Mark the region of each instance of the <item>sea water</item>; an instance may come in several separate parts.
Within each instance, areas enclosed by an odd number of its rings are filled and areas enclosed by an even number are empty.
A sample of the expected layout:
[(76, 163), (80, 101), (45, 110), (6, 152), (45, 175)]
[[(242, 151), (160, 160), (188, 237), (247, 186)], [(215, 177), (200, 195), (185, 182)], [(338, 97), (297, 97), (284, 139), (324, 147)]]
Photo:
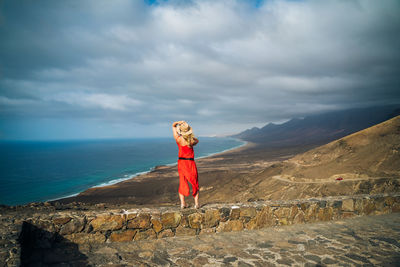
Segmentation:
[[(152, 170), (155, 166), (175, 164), (177, 160), (178, 148), (173, 138), (153, 138), (146, 139), (59, 141), (0, 141), (0, 204), (13, 205), (58, 199), (63, 197), (76, 195), (80, 192), (92, 187), (109, 185), (132, 178), (138, 175)], [(244, 142), (231, 138), (219, 138), (203, 137), (195, 148), (195, 157), (199, 158), (241, 146)]]

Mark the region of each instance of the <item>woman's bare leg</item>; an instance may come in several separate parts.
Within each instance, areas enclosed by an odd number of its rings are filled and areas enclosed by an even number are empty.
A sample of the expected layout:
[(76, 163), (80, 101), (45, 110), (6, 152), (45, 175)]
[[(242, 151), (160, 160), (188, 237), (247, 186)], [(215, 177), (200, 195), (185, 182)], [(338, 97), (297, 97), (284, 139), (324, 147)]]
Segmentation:
[(185, 196), (183, 194), (179, 193), (180, 203), (181, 201), (181, 207), (186, 207), (185, 198)]
[(196, 192), (198, 193), (194, 196), (195, 206), (197, 208), (201, 207), (199, 205), (199, 192)]

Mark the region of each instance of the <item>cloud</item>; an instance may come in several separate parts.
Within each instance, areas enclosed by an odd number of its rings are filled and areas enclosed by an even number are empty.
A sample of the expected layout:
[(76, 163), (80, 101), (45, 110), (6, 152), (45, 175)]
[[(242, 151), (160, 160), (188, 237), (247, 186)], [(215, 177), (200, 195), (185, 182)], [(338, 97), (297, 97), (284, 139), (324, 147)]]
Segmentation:
[(127, 111), (140, 105), (140, 102), (125, 95), (96, 94), (74, 93), (62, 93), (52, 97), (52, 101), (53, 100), (69, 104), (73, 106), (76, 105), (81, 106), (85, 108), (98, 108), (114, 110), (119, 111)]
[(0, 104), (3, 106), (17, 106), (30, 105), (35, 104), (35, 101), (34, 101), (30, 99), (24, 99), (18, 98), (20, 99), (14, 99), (1, 96), (0, 97)]
[(30, 1), (7, 1), (0, 4), (1, 15), (0, 34), (3, 38), (0, 44), (0, 119), (6, 120), (26, 118), (35, 119), (91, 119), (100, 124), (128, 122), (137, 125), (154, 125), (154, 131), (160, 131), (162, 125), (166, 126), (165, 135), (169, 134), (169, 124), (174, 120), (186, 119), (195, 124), (201, 133), (225, 133), (239, 131), (247, 127), (328, 110), (370, 105), (400, 103), (400, 51), (400, 4), (397, 0), (321, 1), (251, 1), (229, 0), (159, 1), (151, 6), (141, 1), (93, 1), (65, 2), (41, 0), (37, 4)]

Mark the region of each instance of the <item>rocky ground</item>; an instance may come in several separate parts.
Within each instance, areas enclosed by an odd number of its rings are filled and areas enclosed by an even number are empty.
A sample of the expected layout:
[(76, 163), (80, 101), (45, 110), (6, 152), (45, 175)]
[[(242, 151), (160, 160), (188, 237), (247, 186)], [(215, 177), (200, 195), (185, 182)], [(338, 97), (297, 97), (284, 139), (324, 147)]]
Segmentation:
[(400, 213), (385, 215), (360, 217), (333, 222), (269, 228), (259, 230), (225, 233), (193, 237), (182, 237), (166, 238), (158, 240), (126, 243), (113, 243), (96, 246), (86, 246), (79, 248), (85, 259), (80, 263), (97, 266), (255, 266), (273, 266), (277, 265), (304, 266), (399, 266), (400, 260)]

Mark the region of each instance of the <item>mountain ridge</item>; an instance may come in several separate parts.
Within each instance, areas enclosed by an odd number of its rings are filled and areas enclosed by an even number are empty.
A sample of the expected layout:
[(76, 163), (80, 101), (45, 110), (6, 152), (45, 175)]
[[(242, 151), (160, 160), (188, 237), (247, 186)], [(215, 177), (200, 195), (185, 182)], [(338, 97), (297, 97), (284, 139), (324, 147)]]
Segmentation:
[(243, 194), (246, 198), (250, 196), (256, 199), (267, 199), (271, 200), (282, 199), (292, 199), (341, 195), (370, 194), (398, 192), (400, 187), (400, 115), (381, 123), (297, 155), (285, 161), (273, 165), (252, 177), (252, 182), (248, 186), (248, 190)]
[(389, 106), (383, 106), (343, 110), (307, 116), (303, 118), (294, 118), (282, 124), (276, 124), (270, 123), (261, 128), (253, 127), (231, 137), (237, 138), (266, 146), (275, 147), (292, 146), (308, 144), (324, 144), (385, 121), (400, 114), (400, 106), (394, 105)]

